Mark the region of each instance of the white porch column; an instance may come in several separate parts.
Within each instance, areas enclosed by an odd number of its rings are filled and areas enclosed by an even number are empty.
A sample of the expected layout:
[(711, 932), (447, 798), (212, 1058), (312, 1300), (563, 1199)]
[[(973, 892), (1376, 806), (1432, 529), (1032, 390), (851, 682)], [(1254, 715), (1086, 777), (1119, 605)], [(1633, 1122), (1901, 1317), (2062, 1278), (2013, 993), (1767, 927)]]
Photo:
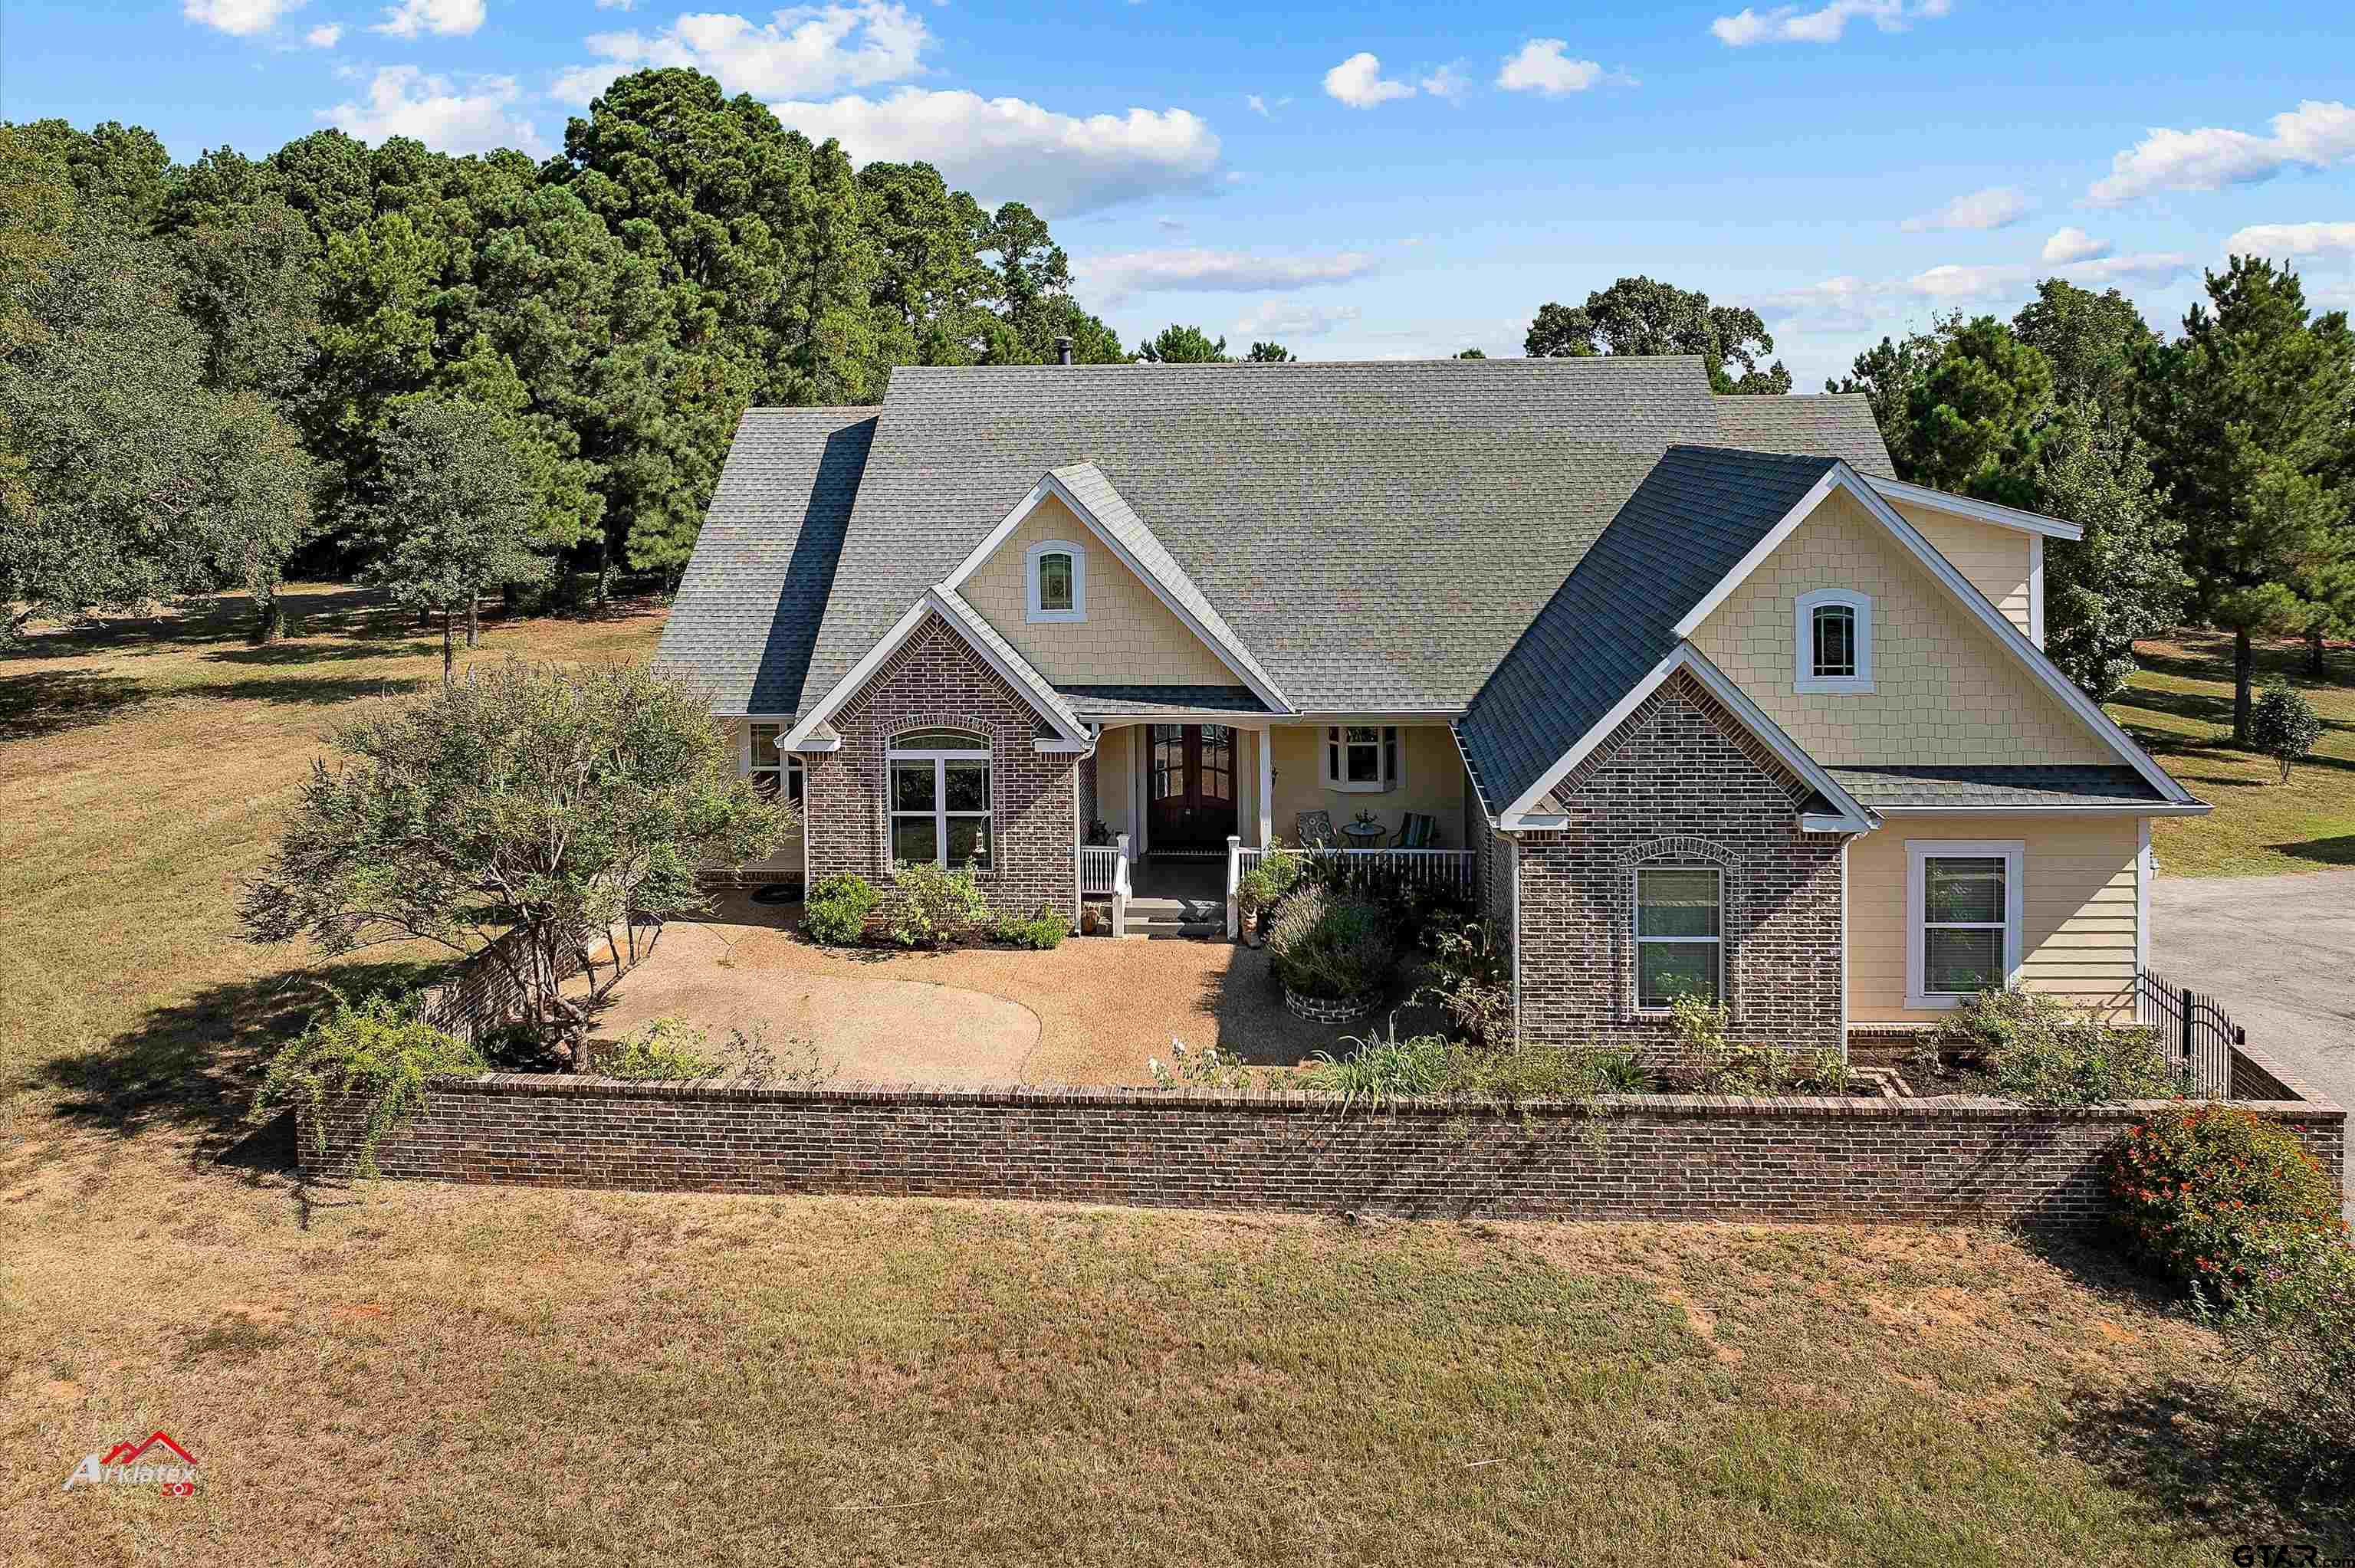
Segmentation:
[(1263, 726), (1257, 733), (1258, 785), (1256, 792), (1258, 846), (1263, 850), (1272, 847), (1273, 806), (1272, 800), (1273, 774), (1273, 726)]
[(1226, 916), (1226, 936), (1230, 941), (1240, 938), (1239, 869), (1241, 840), (1237, 834), (1227, 837)]

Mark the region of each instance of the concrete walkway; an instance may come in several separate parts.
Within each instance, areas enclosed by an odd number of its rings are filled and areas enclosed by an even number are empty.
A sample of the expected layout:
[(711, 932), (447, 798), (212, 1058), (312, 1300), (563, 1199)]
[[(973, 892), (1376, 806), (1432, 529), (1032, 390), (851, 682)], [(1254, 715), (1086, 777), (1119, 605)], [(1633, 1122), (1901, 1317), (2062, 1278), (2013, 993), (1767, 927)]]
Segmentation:
[(2154, 885), (2152, 967), (2184, 984), (2216, 996), (2257, 1048), (2278, 1060), (2344, 1107), (2355, 1110), (2355, 869), (2331, 869), (2307, 874), (2241, 878), (2163, 878)]

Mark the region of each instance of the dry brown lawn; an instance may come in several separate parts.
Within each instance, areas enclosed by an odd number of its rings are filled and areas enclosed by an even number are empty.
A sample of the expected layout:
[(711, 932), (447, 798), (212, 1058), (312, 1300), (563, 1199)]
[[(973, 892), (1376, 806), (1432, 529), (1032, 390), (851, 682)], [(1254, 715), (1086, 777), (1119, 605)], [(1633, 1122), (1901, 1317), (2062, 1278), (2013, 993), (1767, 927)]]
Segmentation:
[[(304, 1191), (288, 1178), (283, 1132), (248, 1120), (254, 1060), (316, 997), (305, 954), (243, 947), (229, 923), (235, 885), (328, 727), (355, 703), (434, 679), (433, 640), (346, 594), (299, 594), (304, 637), (257, 651), (226, 620), (122, 624), (0, 662), (0, 1563), (2168, 1563), (2227, 1561), (2239, 1540), (2350, 1542), (2347, 1499), (2299, 1496), (2206, 1333), (2091, 1254), (1962, 1231), (1375, 1224), (934, 1202), (640, 1196), (396, 1185)], [(1043, 985), (1041, 1041), (1103, 1039), (1055, 1071), (1076, 1077), (1124, 1062), (1189, 1010), (1248, 1032), (1211, 970), (1142, 969), (1105, 991)], [(640, 658), (654, 643), (654, 612), (490, 628), (484, 657)], [(82, 1455), (163, 1428), (203, 1467), (195, 1497), (61, 1486)], [(1088, 956), (1077, 944), (1056, 955), (962, 954), (911, 963), (999, 995)], [(1137, 946), (1126, 964), (1211, 966), (1223, 949)], [(860, 960), (798, 949), (791, 961), (865, 974)]]

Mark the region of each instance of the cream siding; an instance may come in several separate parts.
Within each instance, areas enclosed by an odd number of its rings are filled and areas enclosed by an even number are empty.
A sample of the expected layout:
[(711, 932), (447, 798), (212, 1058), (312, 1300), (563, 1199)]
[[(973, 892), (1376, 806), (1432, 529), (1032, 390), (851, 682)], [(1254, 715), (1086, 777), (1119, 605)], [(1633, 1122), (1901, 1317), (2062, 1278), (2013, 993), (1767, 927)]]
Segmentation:
[(1891, 504), (2030, 641), (2036, 638), (2030, 585), (2034, 537), (2019, 531), (1958, 517), (1906, 503), (1894, 502)]
[[(1050, 494), (962, 585), (961, 595), (1053, 684), (1242, 684), (1239, 676), (1164, 604), (1153, 588), (1140, 578), (1057, 497)], [(1085, 553), (1083, 599), (1086, 620), (1080, 621), (1028, 622), (1027, 554), (1034, 545), (1058, 539), (1081, 546)]]
[[(798, 823), (767, 859), (744, 863), (731, 869), (745, 871), (788, 872), (798, 877), (804, 870), (804, 840)], [(749, 768), (749, 720), (733, 719), (722, 722), (741, 776)], [(781, 721), (780, 731), (788, 726)]]
[(1399, 831), (1405, 812), (1423, 812), (1437, 817), (1442, 847), (1460, 848), (1465, 782), (1463, 760), (1449, 729), (1444, 726), (1400, 726), (1401, 760), (1400, 786), (1385, 792), (1350, 792), (1328, 789), (1322, 785), (1319, 755), (1325, 726), (1279, 726), (1273, 730), (1274, 770), (1272, 832), (1279, 842), (1297, 843), (1297, 816), (1305, 810), (1328, 810), (1337, 830), (1365, 810), (1373, 813), (1391, 834)]
[(1852, 1023), (1936, 1020), (1945, 1013), (1905, 1007), (1909, 931), (1907, 925), (1907, 841), (2017, 841), (2024, 843), (2021, 982), (2028, 988), (2089, 1004), (2130, 1007), (2137, 964), (2140, 819), (2129, 816), (2071, 819), (1975, 816), (1890, 817), (1881, 828), (1853, 842), (1849, 851), (1849, 1013)]
[[(1691, 641), (1817, 761), (1831, 766), (1891, 763), (1966, 764), (2115, 764), (2116, 758), (1851, 496), (1837, 491), (1698, 629)], [(1804, 591), (1835, 588), (1862, 590), (1872, 597), (1872, 693), (1796, 694), (1795, 601)]]

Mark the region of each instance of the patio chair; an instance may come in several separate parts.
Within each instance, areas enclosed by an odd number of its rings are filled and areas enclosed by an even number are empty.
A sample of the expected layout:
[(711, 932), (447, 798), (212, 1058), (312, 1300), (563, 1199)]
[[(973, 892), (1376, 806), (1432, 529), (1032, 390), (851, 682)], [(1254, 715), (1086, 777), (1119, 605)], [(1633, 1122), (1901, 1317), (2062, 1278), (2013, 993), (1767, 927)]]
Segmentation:
[(1391, 847), (1409, 849), (1427, 849), (1438, 847), (1438, 825), (1434, 815), (1407, 811), (1403, 816), (1401, 826), (1391, 840)]
[(1337, 838), (1329, 811), (1323, 810), (1298, 812), (1295, 821), (1295, 832), (1298, 842), (1303, 848), (1325, 847), (1335, 843)]

